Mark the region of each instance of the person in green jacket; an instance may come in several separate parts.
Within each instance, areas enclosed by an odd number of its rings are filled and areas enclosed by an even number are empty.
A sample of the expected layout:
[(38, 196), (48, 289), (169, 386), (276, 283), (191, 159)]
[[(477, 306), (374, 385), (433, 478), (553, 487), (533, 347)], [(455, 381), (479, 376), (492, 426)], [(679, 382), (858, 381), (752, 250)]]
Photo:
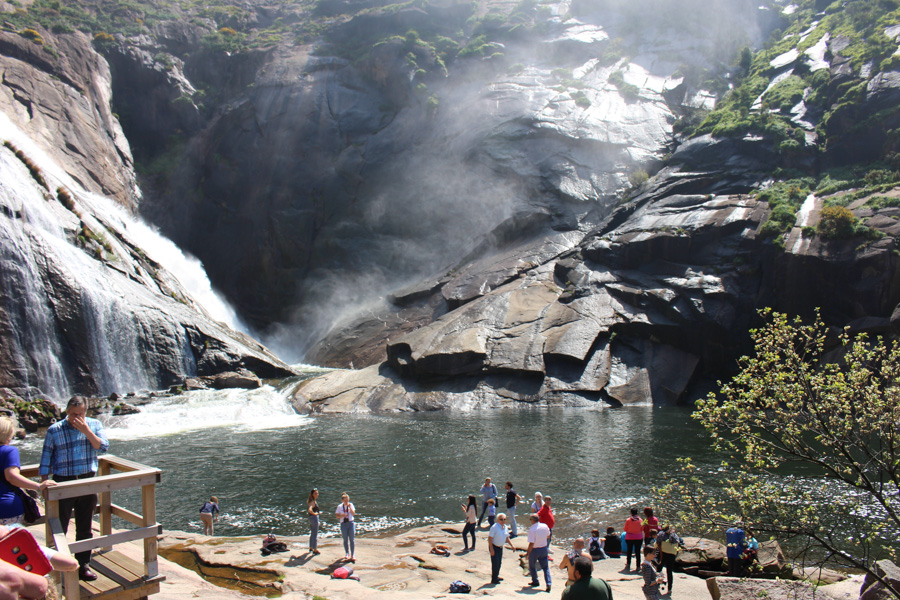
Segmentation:
[(565, 589), (562, 595), (562, 600), (613, 600), (613, 596), (612, 591), (608, 583), (602, 579), (592, 577), (593, 564), (590, 558), (586, 556), (582, 556), (575, 559), (574, 564), (574, 575), (575, 581), (572, 585)]

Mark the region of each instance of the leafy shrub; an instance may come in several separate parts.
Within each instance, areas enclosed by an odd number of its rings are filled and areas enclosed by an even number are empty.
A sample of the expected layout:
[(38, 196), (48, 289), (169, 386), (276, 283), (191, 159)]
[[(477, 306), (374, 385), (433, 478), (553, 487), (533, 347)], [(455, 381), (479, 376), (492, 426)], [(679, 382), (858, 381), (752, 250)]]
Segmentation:
[(881, 169), (873, 169), (866, 173), (867, 174), (863, 178), (866, 184), (870, 186), (897, 182), (900, 181), (900, 172)]
[(757, 192), (756, 196), (758, 200), (768, 202), (771, 212), (768, 219), (760, 230), (760, 236), (765, 237), (772, 237), (788, 231), (796, 223), (796, 212), (808, 195), (813, 182), (809, 179), (797, 179), (777, 182), (768, 188)]
[(62, 187), (57, 187), (57, 198), (60, 203), (66, 208), (70, 211), (73, 211), (75, 207), (73, 199), (71, 195), (66, 189)]
[(571, 96), (578, 107), (583, 108), (587, 108), (591, 106), (591, 101), (587, 97), (584, 91), (580, 90), (571, 94)]
[(438, 109), (439, 105), (439, 100), (437, 96), (433, 95), (427, 99), (426, 104), (426, 113), (430, 116), (435, 115)]
[(639, 187), (649, 179), (649, 175), (647, 171), (642, 169), (631, 172), (628, 177), (630, 185), (635, 188)]
[(43, 45), (44, 41), (40, 33), (32, 28), (26, 28), (19, 32), (19, 35), (29, 40), (38, 45)]
[(49, 187), (44, 178), (42, 172), (39, 167), (35, 164), (20, 150), (9, 141), (4, 141), (3, 145), (12, 151), (17, 158), (25, 165), (33, 179), (44, 189), (49, 191)]
[(838, 239), (850, 237), (854, 235), (856, 231), (856, 226), (858, 221), (854, 214), (848, 208), (839, 206), (827, 206), (822, 209), (817, 227), (817, 233), (827, 239)]
[(803, 98), (804, 91), (807, 86), (803, 79), (795, 75), (791, 75), (770, 89), (764, 96), (764, 100), (774, 107), (787, 112)]

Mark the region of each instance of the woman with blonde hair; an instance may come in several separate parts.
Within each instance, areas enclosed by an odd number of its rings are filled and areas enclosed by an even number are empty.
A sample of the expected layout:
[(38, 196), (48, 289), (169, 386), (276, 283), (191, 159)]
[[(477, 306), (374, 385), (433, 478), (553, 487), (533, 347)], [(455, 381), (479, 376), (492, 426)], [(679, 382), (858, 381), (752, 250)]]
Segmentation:
[(56, 482), (50, 480), (38, 483), (21, 475), (20, 470), (21, 466), (18, 449), (10, 444), (15, 433), (15, 423), (8, 417), (0, 417), (0, 468), (3, 474), (3, 480), (0, 484), (0, 525), (9, 525), (24, 522), (24, 507), (21, 499), (15, 489), (31, 489), (42, 493), (47, 487), (56, 485)]

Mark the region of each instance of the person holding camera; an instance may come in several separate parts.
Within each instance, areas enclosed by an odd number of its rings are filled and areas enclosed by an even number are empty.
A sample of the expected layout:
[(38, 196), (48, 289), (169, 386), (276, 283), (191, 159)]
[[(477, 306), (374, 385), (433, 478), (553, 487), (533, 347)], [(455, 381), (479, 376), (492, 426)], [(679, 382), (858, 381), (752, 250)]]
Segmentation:
[(344, 561), (356, 562), (355, 553), (355, 507), (350, 501), (348, 493), (342, 493), (342, 503), (338, 505), (335, 513), (340, 525), (341, 532), (345, 553)]

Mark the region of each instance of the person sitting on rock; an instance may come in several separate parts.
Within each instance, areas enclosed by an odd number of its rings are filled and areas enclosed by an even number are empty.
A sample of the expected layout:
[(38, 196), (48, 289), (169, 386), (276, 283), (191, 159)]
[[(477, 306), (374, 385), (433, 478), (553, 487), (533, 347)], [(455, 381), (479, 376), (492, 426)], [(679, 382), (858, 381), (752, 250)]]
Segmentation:
[(603, 546), (603, 550), (609, 558), (621, 558), (622, 544), (621, 537), (614, 527), (611, 526), (607, 528)]
[(261, 552), (263, 556), (267, 556), (272, 553), (285, 552), (288, 550), (287, 546), (284, 542), (279, 542), (274, 534), (270, 533), (263, 538)]
[(574, 563), (577, 558), (584, 556), (590, 558), (589, 554), (585, 552), (585, 540), (582, 538), (577, 538), (573, 544), (573, 549), (567, 552), (560, 564), (558, 568), (567, 570), (568, 578), (566, 584), (567, 587), (572, 585), (575, 581), (574, 573), (575, 571)]
[(601, 538), (600, 535), (599, 529), (593, 529), (591, 532), (591, 536), (588, 545), (588, 551), (593, 561), (599, 560), (603, 560), (608, 558), (604, 550), (605, 538)]

